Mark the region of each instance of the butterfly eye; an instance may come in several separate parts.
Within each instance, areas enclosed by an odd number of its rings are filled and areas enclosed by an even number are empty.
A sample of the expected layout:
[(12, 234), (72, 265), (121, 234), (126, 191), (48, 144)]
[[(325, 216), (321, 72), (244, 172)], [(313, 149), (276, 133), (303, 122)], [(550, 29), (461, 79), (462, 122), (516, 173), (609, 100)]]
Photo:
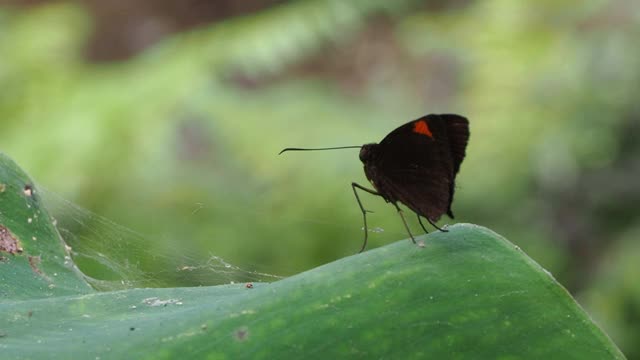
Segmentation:
[(359, 158), (362, 162), (366, 162), (366, 161), (368, 157), (368, 151), (366, 147), (364, 146), (363, 146), (360, 151), (359, 154)]
[(359, 155), (360, 160), (364, 163), (370, 160), (372, 156), (373, 151), (373, 147), (378, 144), (373, 143), (371, 144), (366, 144), (362, 146)]

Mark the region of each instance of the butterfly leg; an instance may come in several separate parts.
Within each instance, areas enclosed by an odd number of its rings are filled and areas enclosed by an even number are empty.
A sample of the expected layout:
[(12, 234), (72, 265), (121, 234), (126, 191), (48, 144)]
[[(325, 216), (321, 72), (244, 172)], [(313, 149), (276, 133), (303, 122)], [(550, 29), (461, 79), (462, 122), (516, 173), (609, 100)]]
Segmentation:
[(448, 230), (447, 229), (443, 229), (439, 227), (428, 218), (426, 218), (427, 220), (433, 227), (442, 232), (448, 232)]
[(421, 216), (417, 213), (416, 213), (419, 223), (426, 234), (428, 234), (429, 233), (423, 224), (421, 220)]
[(402, 209), (396, 204), (398, 203), (394, 203), (395, 208), (396, 206), (397, 211), (400, 216), (407, 231), (413, 243), (416, 244), (415, 238), (413, 236), (404, 217)]
[[(427, 220), (433, 227), (442, 232), (448, 232), (448, 230), (439, 227), (429, 219), (425, 217)], [(417, 216), (420, 224), (425, 232), (425, 233), (429, 233), (428, 232), (423, 224), (421, 220), (421, 216), (420, 215), (416, 213)]]
[(356, 189), (362, 190), (374, 195), (378, 196), (382, 196), (381, 194), (373, 190), (364, 187), (352, 181), (352, 188), (355, 196), (363, 215), (364, 231), (364, 239), (362, 247), (358, 253), (361, 253), (365, 248), (367, 244), (368, 236), (368, 231), (366, 213), (371, 211), (366, 210), (363, 206)]

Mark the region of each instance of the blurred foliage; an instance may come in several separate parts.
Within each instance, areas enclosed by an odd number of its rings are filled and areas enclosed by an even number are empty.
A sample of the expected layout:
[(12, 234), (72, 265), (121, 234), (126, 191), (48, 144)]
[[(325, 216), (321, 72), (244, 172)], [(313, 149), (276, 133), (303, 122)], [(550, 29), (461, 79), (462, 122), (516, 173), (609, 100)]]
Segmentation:
[[(357, 251), (361, 240), (361, 217), (348, 185), (352, 181), (366, 183), (355, 151), (275, 155), (282, 147), (348, 145), (377, 141), (396, 126), (427, 113), (456, 112), (471, 118), (471, 142), (459, 176), (454, 209), (457, 220), (483, 224), (511, 238), (583, 300), (583, 305), (611, 332), (629, 358), (640, 358), (640, 344), (629, 339), (640, 332), (640, 285), (629, 280), (639, 273), (638, 230), (640, 109), (636, 99), (640, 81), (640, 6), (633, 0), (547, 1), (459, 1), (449, 5), (411, 1), (352, 1), (312, 0), (287, 2), (167, 38), (126, 62), (90, 64), (81, 55), (92, 30), (92, 19), (79, 4), (62, 2), (29, 8), (0, 7), (0, 149), (11, 156), (47, 188), (84, 207), (144, 234), (150, 255), (157, 250), (179, 252), (183, 247), (218, 256), (245, 267), (287, 276)], [(406, 236), (393, 210), (379, 199), (365, 198), (366, 207), (372, 209), (371, 224), (386, 230), (370, 236), (372, 248)], [(153, 271), (180, 265), (151, 257), (140, 260)], [(168, 278), (165, 285), (195, 285), (195, 281)]]

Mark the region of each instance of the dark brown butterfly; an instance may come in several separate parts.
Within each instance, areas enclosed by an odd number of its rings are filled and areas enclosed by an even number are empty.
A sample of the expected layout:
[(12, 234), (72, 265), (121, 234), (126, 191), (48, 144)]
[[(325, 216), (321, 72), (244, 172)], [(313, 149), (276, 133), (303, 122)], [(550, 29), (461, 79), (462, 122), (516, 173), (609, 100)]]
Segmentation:
[(393, 204), (398, 212), (409, 235), (414, 243), (416, 242), (398, 205), (399, 201), (417, 214), (419, 222), (425, 232), (428, 232), (422, 223), (421, 217), (426, 218), (428, 222), (440, 231), (445, 231), (434, 224), (443, 214), (447, 214), (450, 218), (454, 217), (451, 207), (455, 190), (455, 179), (464, 158), (469, 137), (468, 119), (454, 114), (431, 114), (412, 121), (401, 126), (389, 133), (379, 144), (373, 143), (357, 146), (309, 149), (299, 148), (287, 148), (279, 152), (355, 148), (361, 148), (359, 158), (364, 164), (365, 175), (375, 190), (364, 187), (354, 182), (352, 188), (363, 215), (364, 227), (364, 241), (360, 252), (365, 249), (368, 237), (366, 211), (359, 197), (357, 189), (382, 197), (385, 201)]

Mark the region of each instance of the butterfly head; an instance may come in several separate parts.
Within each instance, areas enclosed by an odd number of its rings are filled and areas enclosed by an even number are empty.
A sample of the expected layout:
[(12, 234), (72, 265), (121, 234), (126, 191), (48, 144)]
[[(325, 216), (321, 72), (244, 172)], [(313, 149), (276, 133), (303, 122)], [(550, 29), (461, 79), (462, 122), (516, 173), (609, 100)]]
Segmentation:
[(371, 160), (375, 159), (377, 155), (378, 145), (377, 143), (372, 143), (368, 144), (362, 145), (359, 155), (360, 160), (364, 163), (370, 162)]

